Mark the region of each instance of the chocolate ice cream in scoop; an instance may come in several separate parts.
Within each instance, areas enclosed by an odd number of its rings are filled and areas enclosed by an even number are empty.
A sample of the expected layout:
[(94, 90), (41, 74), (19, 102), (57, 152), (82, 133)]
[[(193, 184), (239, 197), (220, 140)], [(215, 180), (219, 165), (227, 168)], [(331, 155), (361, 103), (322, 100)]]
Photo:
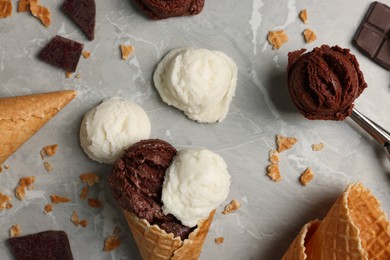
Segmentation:
[(311, 120), (317, 119), (328, 120), (342, 120), (351, 115), (355, 100), (367, 86), (357, 60), (355, 56), (347, 49), (336, 46), (331, 47), (327, 45), (323, 45), (305, 53), (306, 49), (297, 50), (288, 54), (288, 88), (293, 101), (302, 115)]

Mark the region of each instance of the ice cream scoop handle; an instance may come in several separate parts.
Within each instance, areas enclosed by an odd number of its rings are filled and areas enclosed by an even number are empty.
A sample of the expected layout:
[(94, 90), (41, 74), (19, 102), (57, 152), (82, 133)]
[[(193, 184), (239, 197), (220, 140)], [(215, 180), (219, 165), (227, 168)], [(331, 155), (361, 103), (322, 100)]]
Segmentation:
[(350, 117), (360, 126), (385, 148), (387, 155), (390, 161), (390, 133), (388, 132), (383, 128), (362, 114), (357, 110), (354, 108)]

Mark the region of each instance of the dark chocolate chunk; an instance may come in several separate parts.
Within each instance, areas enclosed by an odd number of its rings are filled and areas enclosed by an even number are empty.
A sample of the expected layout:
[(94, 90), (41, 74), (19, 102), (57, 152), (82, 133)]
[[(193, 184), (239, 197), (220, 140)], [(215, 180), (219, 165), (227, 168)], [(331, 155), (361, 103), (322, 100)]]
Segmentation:
[(390, 71), (390, 7), (382, 3), (378, 2), (373, 2), (370, 6), (361, 24), (354, 37), (354, 43), (372, 59)]
[(134, 0), (140, 7), (144, 13), (153, 19), (163, 19), (171, 17), (196, 15), (200, 13), (203, 9), (205, 0)]
[(90, 40), (94, 40), (94, 34), (96, 14), (96, 7), (95, 0), (65, 0), (62, 6), (62, 8), (74, 21), (85, 33)]
[(62, 37), (57, 35), (43, 48), (39, 55), (40, 59), (50, 64), (64, 69), (69, 72), (75, 72), (77, 67), (78, 62), (80, 58), (84, 45), (75, 41)]
[(50, 260), (73, 260), (72, 252), (71, 251), (69, 241), (67, 235), (64, 231), (46, 231), (38, 233), (19, 237), (13, 237), (8, 239), (8, 243), (14, 256), (16, 260), (43, 260), (41, 259)]

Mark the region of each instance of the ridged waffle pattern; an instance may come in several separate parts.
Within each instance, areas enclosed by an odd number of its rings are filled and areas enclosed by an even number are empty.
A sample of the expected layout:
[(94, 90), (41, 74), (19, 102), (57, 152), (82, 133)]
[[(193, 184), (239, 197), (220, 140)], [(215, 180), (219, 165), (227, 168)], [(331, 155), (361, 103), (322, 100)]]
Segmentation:
[(141, 255), (144, 260), (178, 259), (198, 259), (201, 251), (215, 212), (215, 210), (211, 212), (208, 218), (199, 222), (198, 227), (190, 234), (188, 238), (183, 241), (178, 237), (173, 237), (172, 233), (168, 234), (156, 225), (150, 225), (145, 219), (141, 219), (132, 213), (125, 210), (123, 211), (138, 248)]

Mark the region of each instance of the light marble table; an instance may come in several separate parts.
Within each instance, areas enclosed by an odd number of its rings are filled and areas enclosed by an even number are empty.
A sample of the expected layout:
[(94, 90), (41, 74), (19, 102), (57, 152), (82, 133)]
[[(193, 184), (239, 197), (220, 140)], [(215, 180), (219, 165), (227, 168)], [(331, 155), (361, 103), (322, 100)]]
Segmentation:
[[(51, 8), (53, 24), (47, 29), (28, 13), (13, 13), (10, 18), (0, 20), (0, 97), (71, 89), (78, 90), (78, 97), (55, 117), (5, 162), (11, 168), (0, 173), (0, 192), (11, 195), (14, 208), (0, 212), (0, 259), (12, 259), (5, 241), (8, 237), (8, 230), (14, 224), (20, 224), (24, 234), (53, 229), (67, 231), (75, 259), (140, 259), (139, 254), (119, 207), (113, 199), (106, 182), (112, 166), (98, 164), (88, 159), (79, 145), (79, 128), (83, 114), (108, 96), (120, 96), (132, 99), (146, 110), (152, 125), (151, 137), (164, 139), (177, 147), (205, 147), (220, 154), (226, 160), (232, 179), (228, 200), (235, 198), (243, 204), (235, 214), (221, 215), (222, 206), (218, 208), (200, 259), (279, 259), (304, 223), (316, 218), (322, 218), (348, 183), (360, 181), (380, 199), (384, 212), (390, 213), (390, 166), (380, 146), (349, 119), (342, 122), (324, 121), (309, 121), (298, 113), (289, 96), (286, 84), (287, 52), (302, 48), (311, 49), (322, 44), (337, 45), (348, 48), (357, 56), (369, 86), (356, 101), (356, 108), (386, 128), (390, 130), (390, 73), (367, 58), (352, 44), (351, 40), (370, 3), (362, 0), (327, 1), (313, 0), (242, 1), (234, 0), (207, 0), (203, 12), (197, 16), (153, 21), (146, 18), (130, 0), (96, 1), (97, 9), (96, 36), (94, 41), (88, 41), (79, 28), (60, 11), (61, 0), (41, 0), (42, 4)], [(223, 51), (234, 59), (239, 69), (237, 90), (227, 117), (221, 124), (198, 124), (188, 119), (179, 111), (162, 103), (152, 83), (152, 73), (161, 57), (170, 50), (179, 47), (200, 47)], [(77, 71), (81, 77), (67, 79), (64, 72), (37, 60), (37, 53), (56, 34), (85, 43), (85, 49), (92, 52), (90, 59), (81, 58)], [(275, 134), (297, 137), (299, 141), (294, 148), (283, 153), (280, 166), (284, 180), (274, 183), (265, 175), (269, 150), (275, 148)], [(90, 189), (90, 196), (101, 199), (105, 207), (92, 210), (78, 195), (82, 187), (79, 176), (83, 172), (94, 172), (103, 177), (103, 182)], [(36, 182), (23, 203), (12, 195), (21, 176), (36, 175)], [(266, 40), (268, 30), (285, 29), (290, 39), (280, 50), (273, 50)], [(49, 160), (55, 169), (50, 173), (46, 172), (39, 154), (41, 146), (59, 143), (58, 153)], [(108, 253), (102, 251), (104, 240), (116, 226), (121, 227), (121, 247)], [(44, 215), (43, 208), (52, 193), (70, 197), (71, 203), (55, 205), (52, 214)], [(305, 167), (311, 167), (315, 174), (314, 180), (306, 187), (301, 186), (298, 179)], [(121, 60), (119, 44), (133, 44), (136, 53), (127, 61)], [(318, 33), (318, 38), (313, 44), (305, 44), (301, 31), (309, 27)], [(75, 227), (69, 220), (74, 209), (80, 217), (89, 221), (88, 228)], [(305, 25), (298, 18), (299, 11), (305, 8), (308, 12), (310, 22)], [(325, 148), (319, 152), (312, 152), (311, 144), (324, 142)], [(222, 245), (215, 245), (214, 238), (222, 236), (226, 239)], [(390, 0), (381, 0), (389, 6)]]

